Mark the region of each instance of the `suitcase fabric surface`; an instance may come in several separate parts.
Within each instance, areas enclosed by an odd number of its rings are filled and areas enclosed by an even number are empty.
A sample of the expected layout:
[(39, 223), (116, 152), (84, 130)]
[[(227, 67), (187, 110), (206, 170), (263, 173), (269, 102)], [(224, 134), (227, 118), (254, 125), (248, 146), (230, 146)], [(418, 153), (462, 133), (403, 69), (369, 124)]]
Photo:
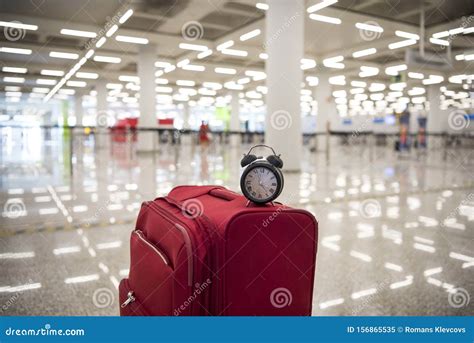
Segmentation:
[(258, 206), (248, 202), (245, 197), (219, 186), (180, 186), (173, 189), (168, 196), (143, 203), (136, 224), (136, 228), (131, 235), (131, 261), (129, 277), (122, 280), (119, 286), (120, 315), (268, 315), (272, 316), (281, 315), (304, 316), (311, 315), (317, 241), (317, 222), (309, 212), (288, 207), (277, 203)]

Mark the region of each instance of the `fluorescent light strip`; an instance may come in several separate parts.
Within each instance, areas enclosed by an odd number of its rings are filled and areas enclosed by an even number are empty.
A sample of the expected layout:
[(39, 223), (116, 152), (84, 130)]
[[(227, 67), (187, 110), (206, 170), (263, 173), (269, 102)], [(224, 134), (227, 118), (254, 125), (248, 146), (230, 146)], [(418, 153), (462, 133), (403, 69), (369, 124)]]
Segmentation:
[(243, 50), (229, 49), (224, 49), (220, 51), (222, 52), (220, 53), (233, 56), (243, 57), (247, 57), (248, 56), (248, 52)]
[(182, 67), (182, 69), (192, 71), (201, 71), (199, 72), (205, 71), (205, 66), (199, 65), (195, 65), (187, 64)]
[(121, 62), (121, 58), (117, 57), (107, 56), (103, 56), (97, 55), (95, 56), (94, 56), (93, 60), (97, 62), (110, 63), (119, 63)]
[(190, 80), (177, 80), (176, 83), (179, 86), (187, 86), (191, 87), (195, 86), (195, 82)]
[(99, 75), (97, 73), (81, 72), (77, 72), (75, 76), (78, 78), (91, 79), (97, 79)]
[(69, 59), (74, 60), (78, 59), (79, 55), (75, 53), (68, 53), (52, 51), (52, 52), (49, 53), (49, 56), (54, 58)]
[(44, 85), (54, 85), (58, 82), (56, 80), (52, 79), (37, 79), (36, 82), (37, 84)]
[(309, 7), (307, 10), (308, 13), (316, 12), (317, 11), (334, 4), (338, 2), (338, 0), (323, 0), (323, 1), (314, 5)]
[(312, 13), (313, 14), (310, 14), (309, 18), (313, 20), (328, 23), (332, 24), (336, 24), (338, 25), (342, 23), (341, 19), (333, 17), (325, 16)]
[(74, 36), (88, 38), (94, 38), (98, 35), (95, 32), (85, 31), (69, 29), (61, 29), (59, 34)]
[(432, 37), (437, 39), (439, 38), (443, 38), (449, 36), (449, 32), (447, 31), (441, 31), (443, 32), (439, 32), (432, 35)]
[(71, 81), (73, 80), (66, 82), (67, 86), (74, 87), (80, 87), (82, 88), (87, 86), (87, 83), (84, 81)]
[(30, 55), (32, 52), (32, 50), (30, 49), (14, 48), (6, 47), (0, 47), (0, 52), (9, 53), (19, 54)]
[(40, 73), (41, 75), (50, 76), (63, 76), (64, 74), (65, 73), (61, 70), (57, 70), (43, 69)]
[(329, 58), (327, 58), (323, 60), (323, 64), (328, 64), (341, 62), (345, 59), (344, 58), (341, 54), (341, 56), (337, 56)]
[(216, 49), (219, 51), (229, 48), (234, 45), (234, 41), (232, 40), (228, 40), (230, 41), (227, 41), (217, 46)]
[(2, 70), (3, 72), (14, 73), (18, 73), (23, 74), (27, 73), (27, 68), (9, 67), (3, 67)]
[(240, 40), (243, 41), (245, 41), (255, 37), (259, 35), (260, 35), (261, 31), (260, 29), (256, 29), (240, 36)]
[(396, 30), (395, 33), (396, 36), (403, 38), (419, 40), (420, 38), (421, 37), (417, 34), (415, 34), (399, 30)]
[(269, 9), (269, 5), (265, 3), (257, 3), (256, 5), (256, 9), (257, 8), (261, 10), (264, 10), (265, 11)]
[(149, 40), (145, 38), (128, 36), (118, 35), (115, 38), (117, 41), (129, 43), (140, 44), (148, 44), (149, 42)]
[(229, 68), (218, 67), (213, 70), (216, 72), (216, 73), (232, 75), (236, 74), (236, 69), (230, 68)]
[(417, 42), (417, 41), (413, 39), (409, 39), (409, 40), (400, 41), (398, 42), (389, 44), (388, 48), (391, 49), (391, 50), (404, 47), (416, 44)]
[(464, 27), (460, 27), (458, 28), (457, 28), (449, 30), (449, 34), (452, 36), (462, 33), (463, 33), (464, 29)]
[(180, 43), (179, 46), (180, 49), (186, 50), (199, 51), (203, 52), (209, 50), (209, 49), (207, 46), (195, 44), (184, 43)]
[(4, 82), (15, 83), (24, 83), (25, 81), (25, 79), (20, 77), (4, 77), (3, 80)]
[(118, 79), (123, 82), (133, 82), (137, 83), (140, 82), (140, 78), (138, 76), (128, 75), (120, 75)]
[(360, 50), (353, 53), (352, 54), (353, 58), (358, 58), (374, 54), (377, 52), (376, 48), (370, 48), (368, 49)]
[(126, 11), (123, 16), (119, 19), (119, 23), (122, 24), (126, 22), (133, 14), (134, 13), (132, 9), (130, 9)]
[(449, 41), (445, 40), (443, 40), (431, 37), (429, 40), (432, 44), (434, 44), (444, 46), (448, 46), (450, 45)]
[(113, 25), (106, 33), (106, 37), (111, 37), (118, 29), (118, 25)]
[(198, 59), (202, 59), (206, 57), (211, 55), (213, 52), (214, 51), (210, 49), (206, 51), (200, 52), (197, 56)]
[(398, 75), (398, 72), (401, 71), (405, 70), (407, 69), (407, 65), (403, 64), (401, 65), (397, 65), (388, 67), (385, 69), (385, 73), (388, 75), (394, 76)]
[(184, 59), (180, 61), (179, 60), (177, 64), (176, 64), (178, 68), (182, 68), (185, 64), (186, 65), (190, 63), (190, 60), (188, 59)]
[(106, 37), (102, 37), (97, 41), (96, 46), (96, 48), (99, 48), (103, 46), (103, 45), (106, 41)]
[(20, 29), (26, 30), (30, 30), (34, 31), (38, 30), (38, 26), (35, 25), (25, 24), (18, 22), (12, 22), (0, 21), (0, 26), (5, 27)]
[(351, 81), (351, 86), (356, 87), (365, 87), (367, 86), (366, 82), (360, 81)]
[(377, 33), (381, 33), (384, 31), (382, 27), (377, 25), (373, 25), (365, 23), (361, 23), (359, 22), (355, 24), (355, 27), (359, 29), (359, 30), (377, 32)]
[(408, 72), (408, 76), (409, 78), (418, 79), (423, 79), (424, 77), (425, 76), (421, 73), (413, 72)]
[(17, 86), (5, 86), (5, 91), (11, 91), (15, 92), (16, 91), (20, 91), (21, 89), (21, 87)]

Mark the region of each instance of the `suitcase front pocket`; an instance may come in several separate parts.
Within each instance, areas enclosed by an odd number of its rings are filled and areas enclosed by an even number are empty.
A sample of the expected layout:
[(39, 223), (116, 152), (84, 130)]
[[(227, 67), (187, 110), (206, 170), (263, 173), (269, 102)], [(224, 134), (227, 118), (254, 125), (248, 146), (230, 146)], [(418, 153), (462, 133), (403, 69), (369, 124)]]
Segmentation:
[(140, 303), (147, 314), (156, 316), (165, 315), (172, 315), (173, 283), (173, 270), (170, 266), (169, 259), (165, 253), (147, 239), (142, 231), (136, 230), (132, 232), (131, 243), (131, 262), (130, 273), (128, 281), (129, 290), (127, 292), (127, 296), (121, 303), (123, 307), (120, 309), (125, 309), (130, 305), (136, 302)]

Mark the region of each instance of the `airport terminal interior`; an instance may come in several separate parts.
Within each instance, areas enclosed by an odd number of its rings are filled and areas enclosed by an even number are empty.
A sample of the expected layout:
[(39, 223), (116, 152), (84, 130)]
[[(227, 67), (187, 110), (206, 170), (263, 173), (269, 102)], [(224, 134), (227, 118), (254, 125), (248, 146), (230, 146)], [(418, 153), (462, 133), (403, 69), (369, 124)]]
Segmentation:
[(264, 143), (272, 146), (284, 161), (284, 189), (277, 201), (292, 207), (306, 209), (317, 218), (319, 226), (312, 312), (313, 316), (418, 315), (474, 315), (474, 1), (467, 0), (139, 0), (0, 0), (0, 315), (119, 315), (118, 284), (130, 272), (130, 233), (134, 229), (141, 203), (165, 195), (177, 185), (220, 185), (240, 193), (241, 159), (251, 146)]

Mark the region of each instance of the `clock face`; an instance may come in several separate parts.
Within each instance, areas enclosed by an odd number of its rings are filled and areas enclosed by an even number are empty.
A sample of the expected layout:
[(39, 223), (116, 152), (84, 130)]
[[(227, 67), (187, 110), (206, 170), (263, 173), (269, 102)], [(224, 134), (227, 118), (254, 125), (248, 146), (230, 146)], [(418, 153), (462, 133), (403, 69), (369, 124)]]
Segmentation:
[(279, 195), (281, 187), (280, 177), (270, 168), (266, 166), (259, 165), (252, 168), (248, 171), (244, 177), (242, 186), (244, 194), (251, 200), (255, 202), (262, 203), (271, 201)]

